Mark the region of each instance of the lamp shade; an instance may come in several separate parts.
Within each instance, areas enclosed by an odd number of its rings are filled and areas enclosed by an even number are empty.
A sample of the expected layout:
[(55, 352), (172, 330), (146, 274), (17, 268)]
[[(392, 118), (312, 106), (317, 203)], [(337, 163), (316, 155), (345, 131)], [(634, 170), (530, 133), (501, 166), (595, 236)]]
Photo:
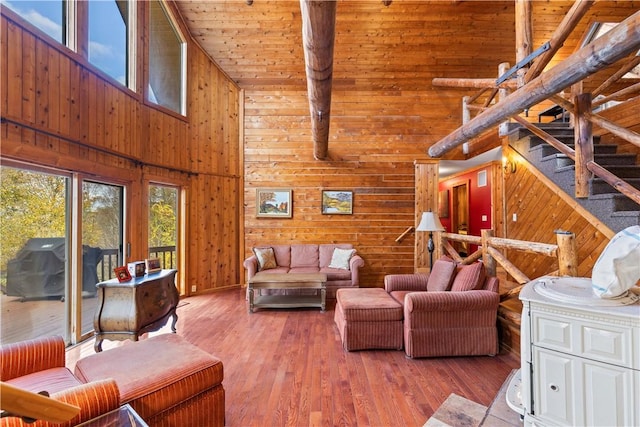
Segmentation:
[(445, 231), (445, 229), (442, 225), (437, 215), (431, 211), (422, 213), (421, 221), (415, 231)]

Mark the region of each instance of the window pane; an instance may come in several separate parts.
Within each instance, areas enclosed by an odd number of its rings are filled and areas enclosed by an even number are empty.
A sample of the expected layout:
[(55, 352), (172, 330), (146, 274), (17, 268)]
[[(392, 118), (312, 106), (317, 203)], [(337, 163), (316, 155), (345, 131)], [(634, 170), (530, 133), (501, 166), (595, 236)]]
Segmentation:
[(149, 192), (149, 258), (160, 258), (162, 268), (176, 268), (177, 224), (178, 188), (156, 185), (150, 185)]
[(93, 331), (93, 319), (97, 305), (96, 290), (96, 283), (115, 277), (113, 269), (122, 263), (123, 258), (122, 253), (122, 213), (123, 187), (114, 185), (83, 181), (82, 235), (83, 250), (82, 327), (82, 334)]
[(36, 1), (14, 0), (1, 0), (1, 3), (11, 9), (27, 21), (37, 27), (60, 43), (65, 43), (66, 38), (64, 20), (64, 2), (61, 0)]
[(89, 1), (88, 5), (89, 23), (89, 61), (125, 86), (128, 84), (127, 77), (127, 41), (128, 1)]
[(68, 277), (67, 228), (68, 218), (67, 193), (69, 178), (3, 166), (0, 170), (0, 224), (2, 247), (0, 254), (1, 316), (1, 340), (3, 344), (44, 336), (55, 335), (67, 336), (65, 328), (67, 307), (63, 301), (68, 301)]
[(182, 64), (184, 59), (182, 55), (182, 42), (160, 2), (156, 0), (149, 2), (150, 15), (149, 54), (149, 76), (148, 99), (153, 102), (179, 113), (183, 114), (182, 103)]

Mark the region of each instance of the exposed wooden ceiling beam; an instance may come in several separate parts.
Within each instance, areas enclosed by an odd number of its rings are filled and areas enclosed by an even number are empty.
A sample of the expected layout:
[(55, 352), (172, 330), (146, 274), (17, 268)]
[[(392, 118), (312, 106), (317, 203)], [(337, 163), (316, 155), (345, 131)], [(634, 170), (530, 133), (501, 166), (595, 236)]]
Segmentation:
[(625, 57), (640, 47), (640, 12), (636, 12), (604, 35), (573, 54), (564, 61), (514, 92), (503, 101), (487, 109), (429, 148), (428, 153), (431, 157), (439, 157), (458, 146), (514, 115), (544, 100), (577, 82)]
[(302, 14), (302, 32), (307, 81), (307, 87), (312, 128), (312, 136), (314, 144), (314, 158), (320, 160), (326, 159), (328, 152), (328, 137), (329, 133), (334, 45), (336, 9), (337, 1), (333, 0), (299, 0)]

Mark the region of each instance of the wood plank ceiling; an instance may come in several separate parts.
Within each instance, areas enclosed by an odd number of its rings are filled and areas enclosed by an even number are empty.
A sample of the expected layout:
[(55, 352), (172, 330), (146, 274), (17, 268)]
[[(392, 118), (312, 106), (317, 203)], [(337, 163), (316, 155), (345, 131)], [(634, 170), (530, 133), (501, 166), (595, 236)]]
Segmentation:
[[(333, 73), (333, 91), (433, 91), (435, 97), (443, 89), (432, 86), (432, 79), (438, 77), (477, 78), (496, 78), (499, 62), (515, 63), (515, 1), (431, 1), (395, 0), (387, 7), (381, 0), (351, 0), (337, 2)], [(302, 35), (302, 19), (299, 0), (254, 0), (250, 6), (246, 0), (179, 0), (177, 4), (193, 37), (232, 80), (245, 90), (277, 91), (282, 90), (307, 90)], [(602, 1), (595, 3), (566, 42), (550, 66), (573, 53), (593, 21), (620, 21), (640, 9), (640, 1)], [(533, 1), (533, 50), (547, 42), (574, 1)], [(448, 88), (461, 96), (473, 94), (469, 90)], [(406, 109), (395, 114), (410, 114), (411, 104)], [(451, 120), (451, 132), (460, 124)]]

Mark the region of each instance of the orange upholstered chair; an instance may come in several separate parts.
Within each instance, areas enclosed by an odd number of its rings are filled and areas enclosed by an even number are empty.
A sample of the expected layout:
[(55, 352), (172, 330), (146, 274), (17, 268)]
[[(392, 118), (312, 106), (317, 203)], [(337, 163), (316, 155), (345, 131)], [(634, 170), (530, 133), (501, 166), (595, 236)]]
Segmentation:
[(73, 426), (99, 416), (120, 406), (120, 396), (118, 388), (114, 380), (108, 379), (87, 383), (78, 380), (65, 365), (65, 345), (61, 336), (40, 338), (7, 345), (0, 347), (0, 380), (21, 389), (36, 392), (47, 391), (51, 398), (77, 406), (81, 408), (80, 412), (65, 424), (54, 424), (38, 420), (34, 423), (26, 423), (19, 417), (7, 417), (0, 419), (0, 426), (31, 426), (35, 427), (52, 426)]

